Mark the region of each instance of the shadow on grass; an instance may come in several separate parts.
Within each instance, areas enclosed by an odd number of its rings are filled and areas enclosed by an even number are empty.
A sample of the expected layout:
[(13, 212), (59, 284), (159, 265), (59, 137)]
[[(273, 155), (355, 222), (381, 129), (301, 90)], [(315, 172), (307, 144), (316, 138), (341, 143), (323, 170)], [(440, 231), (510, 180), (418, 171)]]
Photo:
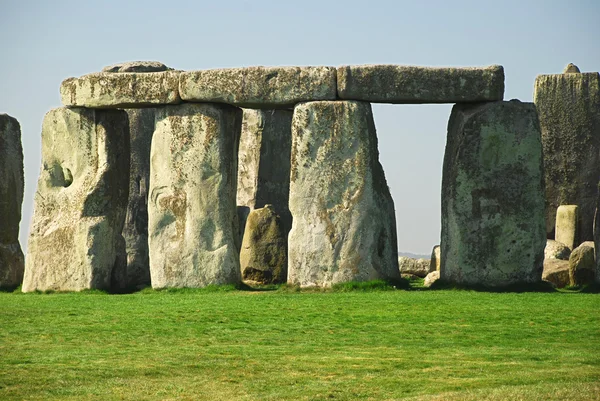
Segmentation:
[(480, 285), (461, 285), (445, 282), (441, 280), (437, 280), (428, 288), (424, 288), (424, 290), (463, 290), (480, 292), (501, 293), (514, 293), (537, 292), (542, 292), (550, 293), (559, 291), (549, 282), (530, 283), (519, 283), (506, 286), (498, 286), (496, 287)]

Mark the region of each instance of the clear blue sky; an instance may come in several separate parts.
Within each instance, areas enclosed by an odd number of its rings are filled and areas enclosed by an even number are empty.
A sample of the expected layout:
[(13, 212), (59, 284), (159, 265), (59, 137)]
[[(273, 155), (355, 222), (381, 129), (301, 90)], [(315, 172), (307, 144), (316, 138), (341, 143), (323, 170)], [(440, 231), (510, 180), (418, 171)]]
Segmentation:
[[(506, 69), (506, 98), (531, 101), (535, 76), (542, 73), (560, 73), (566, 64), (573, 62), (584, 71), (600, 71), (600, 0), (546, 1), (537, 0), (477, 1), (312, 1), (243, 1), (168, 1), (0, 0), (0, 112), (15, 116), (21, 122), (25, 157), (26, 188), (20, 239), (25, 248), (40, 162), (40, 133), (43, 116), (50, 108), (60, 107), (59, 86), (63, 79), (96, 71), (112, 63), (134, 60), (158, 60), (174, 68), (187, 70), (256, 65), (328, 65), (386, 63), (438, 66), (478, 66), (501, 63)], [(427, 254), (439, 241), (441, 168), (445, 143), (446, 125), (451, 105), (405, 106), (375, 105), (374, 110), (379, 137), (380, 156), (396, 206), (399, 250)]]

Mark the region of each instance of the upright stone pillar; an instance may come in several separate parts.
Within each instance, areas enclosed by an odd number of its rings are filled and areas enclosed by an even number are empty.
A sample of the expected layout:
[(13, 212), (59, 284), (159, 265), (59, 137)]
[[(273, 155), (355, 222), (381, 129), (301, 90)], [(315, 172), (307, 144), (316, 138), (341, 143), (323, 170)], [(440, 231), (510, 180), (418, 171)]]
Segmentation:
[(150, 269), (153, 288), (178, 287), (201, 287), (212, 284), (236, 283), (240, 281), (240, 269), (238, 249), (238, 224), (236, 210), (236, 189), (237, 149), (241, 126), (242, 110), (231, 106), (210, 104), (185, 104), (157, 109), (155, 130), (152, 140), (150, 173), (149, 224)]
[(580, 73), (576, 66), (569, 65), (564, 74), (543, 75), (537, 76), (535, 84), (534, 101), (538, 111), (543, 145), (546, 194), (546, 227), (549, 238), (554, 238), (555, 218), (558, 205), (579, 205), (578, 243), (593, 240), (593, 224), (597, 186), (600, 175), (600, 76), (597, 72), (589, 73)]
[(238, 157), (238, 178), (237, 201), (240, 224), (241, 238), (243, 238), (243, 232), (248, 214), (253, 210), (263, 207), (268, 204), (272, 204), (274, 211), (280, 216), (286, 236), (291, 227), (291, 216), (288, 205), (289, 193), (292, 112), (285, 110), (266, 110), (244, 109)]
[(572, 251), (576, 248), (578, 243), (577, 239), (578, 231), (578, 220), (579, 209), (577, 205), (560, 205), (557, 209), (556, 213), (555, 234), (555, 240), (567, 246)]
[(370, 103), (355, 101), (323, 101), (298, 104), (294, 111), (292, 127), (292, 154), (289, 204), (293, 222), (288, 242), (289, 251), (288, 282), (295, 285), (327, 287), (341, 282), (399, 278), (395, 217), (393, 201), (381, 166), (378, 159), (377, 138)]
[(457, 104), (453, 108), (448, 127), (448, 135), (444, 161), (442, 189), (441, 280), (464, 285), (503, 286), (520, 283), (535, 283), (541, 281), (546, 240), (545, 235), (542, 157), (539, 126), (534, 105), (517, 101), (477, 104)]
[(20, 125), (16, 119), (5, 114), (0, 114), (0, 288), (16, 288), (22, 283), (24, 268), (24, 258), (19, 241), (19, 226), (21, 219), (21, 210), (23, 198), (24, 184), (23, 150), (22, 149)]
[(85, 289), (110, 289), (112, 272), (125, 252), (122, 232), (127, 202), (130, 153), (128, 122), (127, 114), (123, 111), (74, 108), (58, 108), (46, 113), (42, 128), (42, 165), (35, 200), (34, 212), (28, 245), (23, 291), (46, 290), (62, 290), (77, 291)]

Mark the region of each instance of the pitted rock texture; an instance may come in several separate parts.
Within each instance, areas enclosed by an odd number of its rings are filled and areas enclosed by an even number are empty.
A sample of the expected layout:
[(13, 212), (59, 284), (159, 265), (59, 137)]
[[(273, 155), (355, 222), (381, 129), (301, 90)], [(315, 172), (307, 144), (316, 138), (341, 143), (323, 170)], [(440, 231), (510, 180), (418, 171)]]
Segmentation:
[(289, 193), (291, 145), (291, 130), (292, 112), (285, 110), (266, 110), (244, 109), (238, 159), (237, 205), (240, 211), (240, 226), (242, 239), (247, 216), (250, 211), (271, 204), (275, 211), (280, 217), (286, 236), (291, 228), (291, 216), (288, 205)]
[(236, 211), (236, 191), (237, 149), (240, 132), (242, 113), (240, 109), (224, 105), (200, 104), (185, 104), (157, 109), (155, 130), (152, 138), (148, 216), (151, 282), (153, 288), (180, 287), (199, 287), (240, 282), (238, 223)]
[(264, 284), (285, 283), (287, 279), (287, 236), (280, 218), (271, 205), (265, 205), (265, 207), (253, 210), (248, 217), (240, 254), (240, 264), (243, 279)]
[(289, 202), (293, 220), (288, 242), (289, 251), (288, 283), (304, 287), (317, 286), (326, 287), (342, 282), (400, 278), (398, 261), (394, 206), (383, 171), (378, 159), (377, 138), (370, 104), (362, 102), (341, 101), (333, 102), (305, 102), (295, 108), (292, 125), (292, 152), (290, 194)]
[(427, 276), (431, 271), (431, 259), (417, 258), (419, 259), (402, 256), (401, 255), (398, 259), (399, 270), (401, 274), (411, 274), (423, 278)]
[(496, 65), (487, 67), (459, 68), (447, 68), (392, 65), (358, 65), (337, 67), (337, 75), (338, 95), (340, 99), (359, 100), (380, 103), (389, 103), (400, 104), (477, 102), (502, 100), (504, 95), (504, 71), (502, 66)]
[(569, 260), (553, 259), (544, 259), (544, 267), (542, 276), (542, 280), (548, 282), (552, 283), (556, 288), (562, 288), (566, 287), (570, 285), (569, 270)]
[(23, 288), (24, 292), (39, 290), (59, 290), (78, 291), (86, 289), (110, 289), (112, 272), (125, 260), (125, 243), (122, 233), (127, 204), (130, 150), (127, 114), (123, 111), (74, 108), (58, 108), (46, 113), (42, 127), (42, 165), (35, 200), (34, 212), (28, 245)]
[(127, 261), (122, 267), (114, 272), (112, 286), (114, 290), (128, 291), (150, 286), (149, 252), (148, 243), (148, 192), (150, 176), (150, 155), (152, 136), (154, 131), (156, 108), (144, 108), (142, 109), (127, 109), (129, 124), (131, 151), (129, 182), (129, 197), (123, 233), (126, 245)]
[(252, 108), (281, 108), (290, 107), (300, 102), (322, 100), (336, 100), (336, 70), (332, 67), (267, 67), (259, 66), (253, 67), (206, 70), (183, 72), (180, 79), (180, 92), (183, 100), (194, 102), (207, 102), (226, 103), (237, 106)]
[(24, 174), (23, 155), (20, 125), (16, 119), (6, 114), (0, 114), (0, 288), (9, 288), (18, 287), (22, 282), (24, 270), (24, 258), (19, 241), (19, 229), (24, 190)]
[(594, 242), (590, 241), (587, 241), (578, 246), (571, 254), (569, 260), (569, 277), (571, 286), (578, 286), (592, 284), (595, 280), (595, 266), (596, 268)]
[(105, 67), (102, 70), (102, 72), (120, 73), (129, 72), (136, 72), (140, 73), (159, 72), (173, 70), (162, 63), (155, 61), (133, 61), (129, 62), (120, 63)]
[(544, 258), (545, 260), (549, 259), (553, 259), (568, 260), (571, 253), (571, 249), (566, 245), (560, 242), (553, 240), (547, 240), (546, 245), (544, 252)]
[(535, 82), (534, 101), (538, 111), (543, 143), (546, 196), (546, 219), (548, 238), (554, 238), (555, 218), (558, 205), (579, 205), (578, 232), (578, 242), (593, 240), (593, 224), (598, 182), (600, 175), (600, 74), (595, 73), (571, 73), (547, 75), (539, 75)]
[(78, 78), (69, 78), (63, 81), (60, 88), (61, 98), (63, 105), (71, 107), (77, 106), (89, 108), (132, 108), (156, 105), (176, 104), (182, 102), (179, 93), (179, 71), (166, 71), (164, 72), (132, 73), (128, 72), (120, 73), (105, 72), (88, 74)]
[(560, 205), (556, 211), (555, 234), (555, 240), (566, 245), (571, 250), (575, 249), (579, 244), (578, 236), (579, 234), (578, 229), (579, 217), (578, 219), (579, 209), (577, 205)]
[(499, 287), (520, 283), (536, 283), (541, 281), (546, 240), (545, 236), (542, 157), (539, 126), (534, 104), (511, 101), (472, 105), (458, 104), (453, 107), (448, 127), (448, 136), (444, 160), (442, 186), (441, 278), (446, 282), (468, 285)]

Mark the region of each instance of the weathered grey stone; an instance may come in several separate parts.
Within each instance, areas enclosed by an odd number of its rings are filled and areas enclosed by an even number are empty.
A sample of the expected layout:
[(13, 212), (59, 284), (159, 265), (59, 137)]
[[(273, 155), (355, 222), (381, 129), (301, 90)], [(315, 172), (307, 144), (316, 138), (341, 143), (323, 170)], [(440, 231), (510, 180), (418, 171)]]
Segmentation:
[(89, 74), (78, 78), (68, 78), (62, 82), (60, 90), (63, 106), (79, 106), (89, 108), (130, 108), (180, 103), (181, 99), (179, 95), (179, 72), (173, 71), (137, 73), (109, 73), (105, 72)]
[(242, 239), (247, 216), (250, 211), (271, 204), (276, 212), (280, 217), (286, 236), (291, 228), (291, 216), (288, 205), (289, 193), (291, 141), (291, 128), (292, 112), (285, 110), (266, 110), (244, 109), (238, 159), (237, 203), (240, 220), (241, 237)]
[(122, 232), (127, 205), (130, 149), (127, 115), (124, 111), (58, 108), (46, 113), (42, 128), (42, 164), (35, 201), (34, 212), (29, 238), (23, 286), (23, 292), (38, 290), (63, 290), (76, 291), (93, 288), (110, 289), (112, 270), (124, 259), (125, 247)]
[(595, 256), (596, 260), (596, 270), (595, 272), (596, 282), (600, 284), (600, 182), (598, 188), (598, 192), (596, 208), (595, 216), (594, 229)]
[(394, 207), (383, 171), (378, 159), (377, 138), (370, 103), (344, 101), (332, 102), (306, 102), (295, 107), (292, 125), (292, 156), (289, 206), (294, 220), (288, 242), (289, 251), (288, 282), (302, 287), (315, 286), (327, 287), (342, 282), (400, 278), (397, 257), (397, 245)]
[(236, 207), (236, 193), (237, 149), (240, 132), (242, 113), (240, 109), (224, 105), (202, 104), (184, 104), (177, 106), (169, 106), (157, 109), (155, 131), (152, 139), (148, 217), (151, 280), (153, 288), (178, 287), (199, 287), (240, 282), (240, 275), (238, 233)]
[(571, 286), (577, 286), (590, 284), (594, 282), (595, 278), (595, 270), (596, 266), (595, 257), (594, 242), (590, 241), (586, 241), (573, 250), (569, 259), (569, 277)]
[(24, 182), (23, 152), (22, 147), (20, 125), (16, 119), (5, 114), (0, 114), (0, 288), (10, 288), (17, 287), (22, 283), (24, 268), (24, 258), (19, 241), (19, 226), (21, 219), (21, 209), (23, 200)]
[(391, 65), (360, 65), (337, 67), (337, 79), (338, 95), (340, 99), (357, 100), (382, 103), (448, 103), (493, 101), (502, 100), (504, 93), (504, 71), (502, 66), (496, 65), (478, 68), (443, 68)]
[(517, 101), (473, 105), (457, 104), (453, 108), (448, 127), (448, 135), (443, 168), (442, 192), (441, 277), (444, 281), (464, 285), (505, 286), (520, 283), (535, 283), (541, 280), (545, 244), (544, 209), (541, 142), (538, 121), (534, 105)]
[(264, 284), (283, 283), (287, 281), (287, 234), (280, 219), (272, 205), (266, 205), (262, 208), (253, 210), (248, 217), (240, 254), (240, 264), (243, 279)]
[(432, 251), (430, 263), (430, 272), (436, 271), (440, 271), (441, 261), (441, 249), (440, 245), (435, 245)]
[(565, 68), (563, 71), (563, 73), (580, 73), (580, 69), (575, 65), (573, 63), (569, 63)]
[(152, 136), (154, 131), (156, 108), (145, 108), (141, 109), (127, 109), (129, 124), (131, 151), (129, 182), (129, 197), (123, 233), (126, 245), (126, 262), (113, 272), (113, 279), (112, 288), (116, 290), (130, 290), (142, 288), (151, 284), (150, 277), (148, 239), (148, 192), (150, 176), (150, 155)]
[(431, 287), (434, 283), (440, 279), (440, 271), (435, 270), (427, 274), (427, 275), (424, 280), (423, 286), (427, 288)]
[(578, 237), (578, 214), (579, 209), (577, 205), (560, 205), (556, 211), (555, 234), (555, 240), (566, 245), (571, 251), (579, 244)]
[(600, 74), (595, 73), (572, 73), (548, 75), (541, 75), (536, 78), (534, 100), (538, 111), (543, 143), (546, 196), (546, 219), (548, 238), (553, 238), (557, 206), (568, 204), (579, 206), (578, 242), (593, 240), (593, 221), (595, 208), (597, 185), (600, 175)]
[(562, 288), (566, 287), (570, 285), (569, 270), (569, 260), (553, 259), (544, 259), (544, 267), (542, 276), (542, 280), (548, 282), (552, 283), (556, 288)]
[(129, 62), (120, 63), (105, 67), (102, 70), (102, 72), (120, 73), (129, 72), (145, 73), (152, 72), (159, 72), (173, 70), (162, 63), (155, 61), (133, 61)]
[(283, 108), (292, 106), (303, 101), (332, 100), (336, 99), (336, 70), (332, 67), (260, 67), (253, 67), (207, 70), (183, 72), (180, 79), (180, 92), (183, 100), (195, 102), (209, 102), (226, 103), (242, 107), (257, 108)]
[(432, 271), (431, 268), (431, 259), (417, 258), (419, 259), (401, 256), (398, 259), (399, 270), (401, 274), (412, 274), (417, 276), (423, 278)]
[(544, 260), (553, 259), (568, 260), (571, 253), (571, 249), (566, 245), (558, 241), (552, 240), (547, 240), (546, 245), (544, 252)]

